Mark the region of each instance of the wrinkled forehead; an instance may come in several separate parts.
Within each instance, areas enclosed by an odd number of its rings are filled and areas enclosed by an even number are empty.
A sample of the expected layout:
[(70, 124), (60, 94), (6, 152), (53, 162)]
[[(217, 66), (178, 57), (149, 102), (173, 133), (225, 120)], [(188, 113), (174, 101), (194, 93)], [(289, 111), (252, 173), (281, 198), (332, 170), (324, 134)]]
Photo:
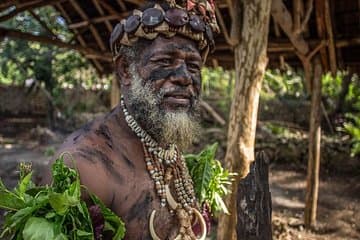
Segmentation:
[(160, 36), (155, 39), (152, 42), (148, 47), (144, 49), (144, 58), (148, 59), (149, 58), (153, 55), (158, 54), (172, 54), (181, 53), (189, 55), (194, 58), (196, 58), (200, 61), (202, 61), (200, 52), (195, 42), (189, 39), (183, 37), (177, 36), (170, 38), (162, 37)]

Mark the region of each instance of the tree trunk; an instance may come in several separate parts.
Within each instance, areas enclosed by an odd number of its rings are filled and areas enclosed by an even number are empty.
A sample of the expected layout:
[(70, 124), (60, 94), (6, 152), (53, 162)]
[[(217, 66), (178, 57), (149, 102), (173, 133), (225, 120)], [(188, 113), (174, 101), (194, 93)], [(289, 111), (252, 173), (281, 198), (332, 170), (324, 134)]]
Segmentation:
[(320, 159), (320, 151), (321, 129), (320, 122), (321, 124), (321, 85), (322, 67), (319, 58), (315, 57), (314, 62), (314, 71), (312, 83), (311, 104), (310, 122), (309, 143), (309, 154), (307, 174), (307, 187), (306, 196), (305, 211), (304, 220), (306, 228), (309, 228), (315, 225), (316, 221), (316, 217), (318, 194), (319, 177)]
[(269, 167), (269, 160), (262, 151), (256, 155), (256, 159), (250, 168), (250, 172), (246, 178), (240, 182), (238, 193), (238, 203), (240, 203), (237, 214), (238, 218), (238, 223), (236, 229), (238, 239), (251, 240), (272, 240), (271, 215), (271, 195), (269, 189), (269, 181), (268, 177)]
[[(254, 145), (259, 97), (262, 81), (267, 63), (267, 55), (266, 55), (268, 35), (271, 1), (253, 0), (244, 0), (242, 1), (234, 1), (234, 16), (242, 16), (242, 19), (234, 20), (232, 24), (236, 24), (236, 28), (241, 31), (231, 31), (239, 34), (234, 39), (240, 39), (239, 44), (235, 45), (234, 49), (235, 67), (235, 84), (234, 97), (231, 108), (229, 122), (227, 148), (225, 159), (226, 168), (239, 174), (236, 180), (232, 186), (232, 194), (225, 199), (230, 211), (231, 215), (222, 215), (219, 222), (217, 240), (227, 240), (236, 239), (237, 209), (237, 203), (238, 181), (248, 174), (250, 163), (254, 161)], [(242, 24), (240, 27), (240, 20)]]

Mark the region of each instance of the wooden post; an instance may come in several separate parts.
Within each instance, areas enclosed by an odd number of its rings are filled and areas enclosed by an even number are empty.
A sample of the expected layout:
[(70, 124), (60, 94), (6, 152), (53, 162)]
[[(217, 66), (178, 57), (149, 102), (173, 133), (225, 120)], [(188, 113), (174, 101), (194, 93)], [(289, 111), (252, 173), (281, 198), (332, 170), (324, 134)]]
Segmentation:
[(269, 161), (263, 152), (261, 152), (256, 155), (256, 159), (250, 168), (250, 172), (247, 177), (240, 182), (238, 190), (238, 203), (240, 203), (237, 214), (238, 220), (237, 229), (237, 239), (246, 240), (272, 240), (272, 231), (271, 214), (272, 210), (271, 199), (271, 194), (269, 190), (269, 181), (268, 177), (269, 167)]
[(316, 222), (316, 217), (318, 194), (319, 179), (320, 157), (321, 126), (321, 87), (322, 67), (319, 58), (315, 57), (314, 62), (314, 72), (312, 80), (311, 105), (310, 121), (309, 144), (309, 153), (307, 173), (307, 187), (306, 196), (305, 211), (304, 220), (306, 228), (309, 228), (314, 226)]
[(333, 34), (332, 19), (330, 11), (329, 0), (325, 0), (325, 6), (324, 4), (325, 10), (325, 17), (324, 15), (325, 20), (326, 30), (327, 30), (329, 42), (328, 43), (329, 56), (330, 64), (330, 69), (332, 73), (333, 77), (334, 76), (336, 75), (337, 67), (336, 57), (335, 42)]
[[(231, 171), (239, 173), (238, 177), (231, 187), (232, 194), (225, 199), (231, 215), (221, 215), (219, 221), (217, 236), (217, 240), (228, 240), (237, 239), (236, 235), (237, 215), (237, 194), (239, 181), (248, 174), (250, 165), (254, 160), (254, 146), (258, 107), (261, 85), (267, 63), (267, 46), (271, 1), (253, 0), (245, 0), (243, 1), (234, 1), (233, 8), (235, 12), (233, 21), (232, 32), (235, 35), (233, 39), (240, 39), (241, 43), (236, 44), (234, 48), (235, 68), (235, 83), (234, 96), (231, 107), (229, 122), (227, 146), (227, 150), (225, 158), (225, 167)], [(233, 27), (236, 26), (237, 32)]]

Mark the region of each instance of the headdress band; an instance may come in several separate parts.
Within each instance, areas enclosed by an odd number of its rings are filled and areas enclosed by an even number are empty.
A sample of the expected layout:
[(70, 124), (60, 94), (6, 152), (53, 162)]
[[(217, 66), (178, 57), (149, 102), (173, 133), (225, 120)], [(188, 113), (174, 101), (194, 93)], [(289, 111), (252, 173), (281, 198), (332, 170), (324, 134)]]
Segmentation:
[(213, 0), (187, 0), (186, 6), (177, 5), (174, 0), (168, 0), (166, 4), (156, 4), (152, 7), (142, 11), (136, 9), (127, 19), (123, 19), (115, 27), (110, 38), (110, 45), (114, 61), (119, 56), (119, 52), (121, 45), (132, 46), (141, 38), (152, 40), (156, 38), (160, 34), (167, 37), (172, 37), (178, 34), (189, 38), (197, 42), (199, 49), (203, 55), (214, 49), (214, 32), (218, 34), (219, 30), (214, 12), (215, 8)]

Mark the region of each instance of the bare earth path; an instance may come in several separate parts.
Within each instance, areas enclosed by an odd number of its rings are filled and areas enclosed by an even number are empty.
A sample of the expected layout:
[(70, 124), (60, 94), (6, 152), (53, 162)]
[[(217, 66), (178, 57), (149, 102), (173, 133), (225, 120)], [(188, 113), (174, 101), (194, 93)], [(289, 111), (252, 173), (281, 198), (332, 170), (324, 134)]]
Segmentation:
[(360, 176), (325, 176), (321, 178), (319, 194), (318, 211), (318, 223), (315, 229), (310, 232), (303, 229), (303, 213), (306, 183), (306, 174), (304, 170), (298, 170), (286, 169), (278, 166), (271, 169), (270, 178), (273, 206), (273, 215), (274, 239), (308, 239), (321, 240), (325, 239), (338, 240), (360, 240)]

